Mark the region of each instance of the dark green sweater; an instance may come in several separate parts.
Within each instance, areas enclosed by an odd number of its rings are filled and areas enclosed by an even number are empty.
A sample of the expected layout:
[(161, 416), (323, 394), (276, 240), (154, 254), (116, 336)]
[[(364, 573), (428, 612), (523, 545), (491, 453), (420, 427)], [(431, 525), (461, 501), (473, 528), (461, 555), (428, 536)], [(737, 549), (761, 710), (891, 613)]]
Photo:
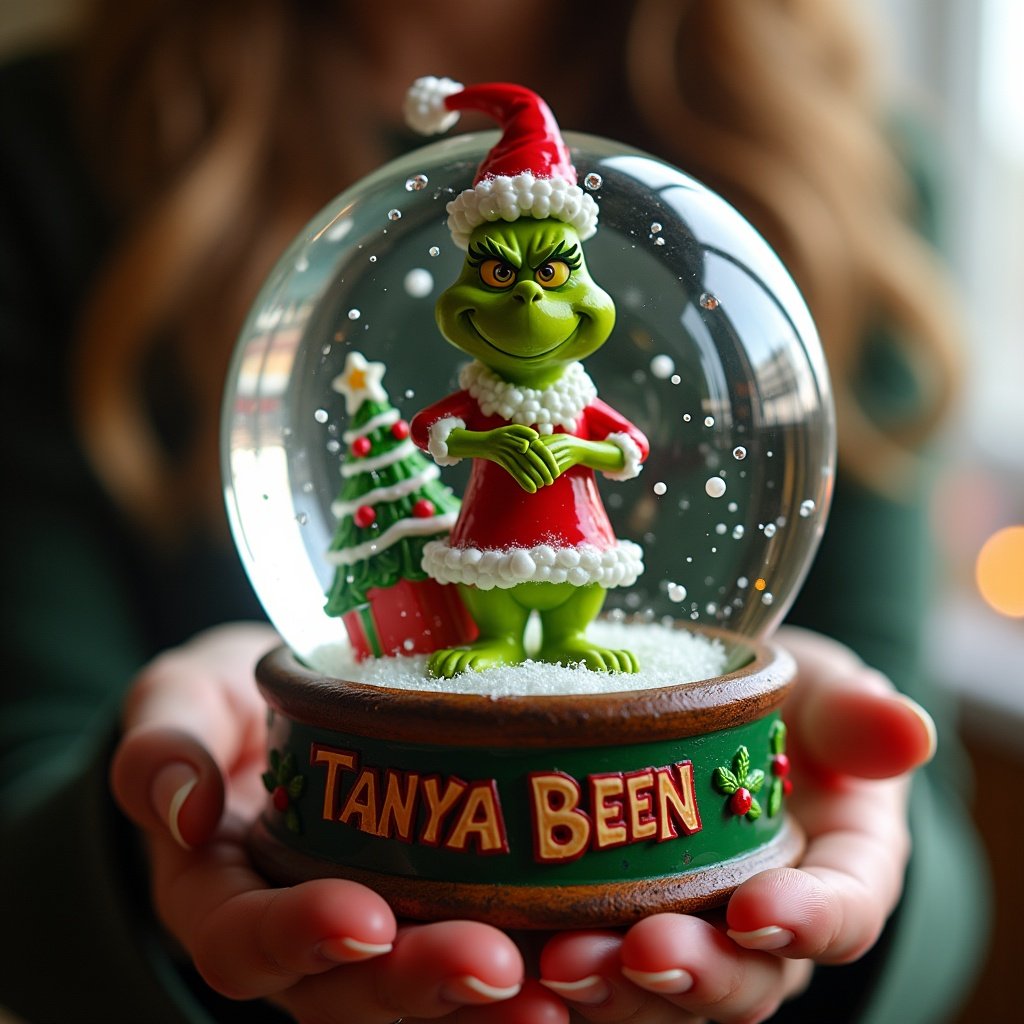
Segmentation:
[[(235, 1006), (209, 996), (171, 952), (152, 916), (137, 839), (110, 799), (105, 778), (122, 696), (137, 669), (155, 654), (211, 624), (261, 616), (234, 553), (199, 537), (173, 560), (163, 558), (123, 520), (88, 468), (71, 426), (69, 350), (75, 322), (113, 230), (88, 178), (71, 129), (65, 68), (58, 58), (27, 59), (0, 71), (0, 430), (6, 484), (0, 514), (5, 541), (0, 581), (5, 648), (0, 725), (0, 901), (5, 924), (0, 970), (0, 1002), (31, 1021), (190, 1022), (274, 1016), (266, 1006)], [(916, 852), (903, 905), (879, 950), (856, 968), (821, 970), (809, 996), (785, 1009), (779, 1020), (937, 1022), (950, 1010), (973, 961), (977, 860), (956, 798), (957, 764), (946, 758), (947, 779), (934, 770), (916, 787)], [(842, 640), (945, 719), (921, 678), (921, 631), (932, 567), (923, 492), (910, 504), (896, 504), (847, 482), (839, 485), (830, 525), (812, 574), (790, 619)], [(870, 384), (897, 397), (904, 385), (882, 357)], [(873, 1015), (856, 1009), (874, 1000)]]

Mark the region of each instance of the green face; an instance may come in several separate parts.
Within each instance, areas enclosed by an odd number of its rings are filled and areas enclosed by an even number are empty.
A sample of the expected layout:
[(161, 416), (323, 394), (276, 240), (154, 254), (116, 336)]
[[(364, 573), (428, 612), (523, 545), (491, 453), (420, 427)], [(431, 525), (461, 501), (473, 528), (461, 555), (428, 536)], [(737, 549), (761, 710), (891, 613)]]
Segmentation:
[(523, 218), (512, 223), (500, 222), (481, 225), (472, 233), (466, 260), (458, 280), (439, 297), (436, 308), (437, 323), (446, 339), (509, 381), (541, 387), (557, 378), (568, 363), (587, 357), (608, 339), (616, 316), (611, 298), (589, 277), (576, 229), (560, 221)]

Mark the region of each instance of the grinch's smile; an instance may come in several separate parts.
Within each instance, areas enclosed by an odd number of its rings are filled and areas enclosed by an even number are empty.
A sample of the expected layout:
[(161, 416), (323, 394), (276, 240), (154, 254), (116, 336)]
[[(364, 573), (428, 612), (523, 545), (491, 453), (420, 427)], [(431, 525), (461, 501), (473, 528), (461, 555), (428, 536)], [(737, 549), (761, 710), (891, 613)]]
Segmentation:
[(525, 355), (504, 349), (485, 335), (472, 319), (473, 310), (467, 310), (462, 314), (465, 320), (476, 335), (488, 346), (504, 356), (528, 362), (546, 359), (571, 342), (578, 332), (583, 319), (583, 315), (576, 315), (574, 326), (567, 336), (553, 346), (543, 351), (529, 355)]

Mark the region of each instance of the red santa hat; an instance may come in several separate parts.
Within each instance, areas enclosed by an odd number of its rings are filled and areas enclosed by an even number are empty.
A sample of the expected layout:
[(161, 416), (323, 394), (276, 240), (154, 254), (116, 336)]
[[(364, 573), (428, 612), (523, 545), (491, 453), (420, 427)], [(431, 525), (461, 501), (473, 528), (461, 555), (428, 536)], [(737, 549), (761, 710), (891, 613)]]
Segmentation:
[(472, 187), (447, 204), (448, 226), (458, 247), (466, 249), (472, 231), (482, 223), (503, 220), (511, 222), (524, 215), (538, 219), (554, 218), (574, 226), (582, 241), (596, 233), (598, 207), (592, 197), (577, 186), (577, 174), (552, 112), (539, 95), (524, 87), (506, 82), (464, 86), (449, 79), (430, 77), (419, 78), (406, 93), (405, 115), (408, 125), (422, 134), (444, 133), (455, 124), (462, 109), (478, 110), (497, 120), (502, 129), (502, 137), (481, 163)]

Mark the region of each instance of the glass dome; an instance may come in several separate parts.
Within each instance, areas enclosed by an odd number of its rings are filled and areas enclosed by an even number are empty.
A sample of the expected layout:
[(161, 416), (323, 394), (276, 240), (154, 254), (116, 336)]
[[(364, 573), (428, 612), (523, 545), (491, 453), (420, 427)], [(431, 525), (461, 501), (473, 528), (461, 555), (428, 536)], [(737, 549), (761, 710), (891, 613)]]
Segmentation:
[[(581, 181), (600, 205), (600, 228), (584, 246), (591, 275), (614, 299), (618, 318), (611, 339), (585, 362), (602, 398), (647, 433), (652, 452), (638, 480), (599, 483), (616, 534), (642, 544), (646, 570), (633, 587), (609, 590), (606, 610), (722, 627), (759, 640), (770, 634), (786, 613), (804, 577), (823, 530), (834, 479), (834, 417), (826, 366), (809, 312), (785, 268), (757, 232), (723, 199), (664, 161), (601, 138), (565, 133)], [(331, 202), (286, 251), (263, 288), (244, 326), (230, 372), (224, 406), (223, 443), (226, 501), (237, 547), (265, 611), (289, 646), (315, 669), (318, 649), (347, 642), (344, 625), (324, 611), (335, 568), (326, 557), (338, 524), (332, 506), (339, 492), (349, 418), (342, 395), (331, 387), (352, 351), (386, 365), (386, 394), (406, 419), (456, 388), (464, 356), (445, 342), (434, 321), (435, 298), (457, 277), (463, 258), (446, 229), (445, 204), (472, 181), (476, 168), (498, 135), (489, 132), (444, 139), (388, 164)], [(443, 471), (443, 480), (460, 494), (467, 472), (461, 465)]]

